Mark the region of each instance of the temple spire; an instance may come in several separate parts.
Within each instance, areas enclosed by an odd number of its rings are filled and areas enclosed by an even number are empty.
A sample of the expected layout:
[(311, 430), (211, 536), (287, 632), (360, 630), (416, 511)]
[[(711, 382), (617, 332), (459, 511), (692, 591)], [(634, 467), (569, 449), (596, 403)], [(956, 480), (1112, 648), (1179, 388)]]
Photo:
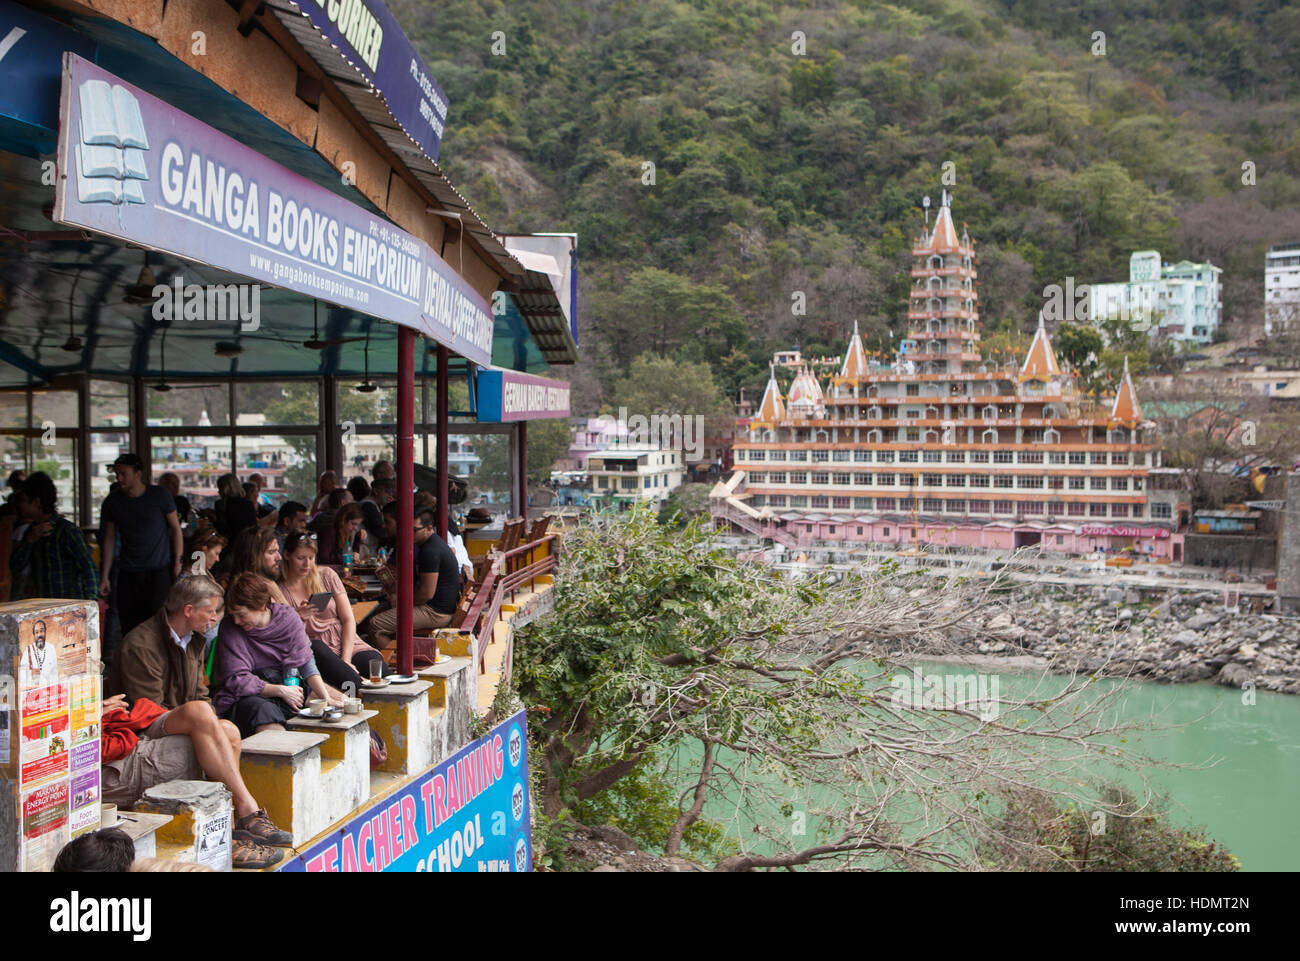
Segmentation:
[(853, 331), (839, 376), (846, 378), (857, 379), (866, 375), (868, 370), (867, 359), (859, 333), (858, 322), (855, 318)]
[(1124, 360), (1124, 368), (1122, 378), (1116, 394), (1110, 418), (1112, 424), (1120, 423), (1132, 428), (1136, 426), (1142, 417), (1139, 403), (1129, 370), (1127, 354)]
[(757, 414), (757, 421), (767, 424), (774, 424), (785, 417), (785, 408), (775, 376), (775, 364), (771, 362), (769, 380)]
[(1047, 381), (1062, 374), (1045, 327), (1043, 314), (1041, 309), (1038, 316), (1038, 326), (1020, 373), (1020, 381), (1033, 380)]

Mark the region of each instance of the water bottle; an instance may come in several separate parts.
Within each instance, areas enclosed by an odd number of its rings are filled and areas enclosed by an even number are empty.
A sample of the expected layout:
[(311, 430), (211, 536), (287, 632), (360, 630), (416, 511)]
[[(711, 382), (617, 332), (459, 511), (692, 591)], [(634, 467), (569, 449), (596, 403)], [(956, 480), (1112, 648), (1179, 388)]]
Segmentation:
[(286, 671), (284, 684), (287, 686), (301, 687), (301, 681), (299, 669), (295, 667), (291, 667)]
[(350, 575), (354, 559), (354, 555), (350, 547), (342, 553), (343, 572), (345, 576)]

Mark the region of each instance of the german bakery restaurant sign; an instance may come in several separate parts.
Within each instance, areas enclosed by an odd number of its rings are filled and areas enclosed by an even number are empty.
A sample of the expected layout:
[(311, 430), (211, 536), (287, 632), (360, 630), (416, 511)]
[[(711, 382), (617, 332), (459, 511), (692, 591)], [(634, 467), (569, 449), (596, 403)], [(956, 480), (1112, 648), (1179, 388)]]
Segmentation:
[(61, 103), (55, 219), (199, 262), (416, 329), (470, 360), (486, 365), (492, 352), (493, 318), (486, 301), (423, 241), (75, 55), (66, 53)]

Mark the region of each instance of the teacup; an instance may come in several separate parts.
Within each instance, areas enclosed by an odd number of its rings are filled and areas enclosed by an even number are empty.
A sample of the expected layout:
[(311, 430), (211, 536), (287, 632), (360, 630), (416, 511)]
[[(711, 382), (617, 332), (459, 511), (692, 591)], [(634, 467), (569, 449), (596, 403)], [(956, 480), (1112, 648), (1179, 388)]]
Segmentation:
[(362, 705), (361, 699), (354, 697), (349, 697), (345, 699), (344, 708), (345, 713), (350, 714), (356, 714), (360, 712)]
[(328, 705), (327, 700), (322, 698), (320, 699), (313, 699), (309, 700), (307, 705), (310, 713), (314, 716), (319, 717), (324, 713)]

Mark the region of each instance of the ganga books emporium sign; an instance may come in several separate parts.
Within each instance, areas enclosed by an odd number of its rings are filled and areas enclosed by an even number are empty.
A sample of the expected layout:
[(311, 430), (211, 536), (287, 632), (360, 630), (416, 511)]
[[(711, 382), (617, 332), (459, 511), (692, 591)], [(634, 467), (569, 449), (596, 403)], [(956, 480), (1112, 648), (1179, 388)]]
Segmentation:
[(423, 241), (70, 52), (64, 59), (54, 220), (213, 266), (415, 329), (471, 361), (489, 364), (495, 323), (487, 302)]
[(417, 872), (519, 872), (531, 870), (531, 839), (528, 791), (528, 765), (525, 712), (521, 711), (396, 793), (389, 795), (280, 868), (292, 872), (359, 872), (382, 871)]

